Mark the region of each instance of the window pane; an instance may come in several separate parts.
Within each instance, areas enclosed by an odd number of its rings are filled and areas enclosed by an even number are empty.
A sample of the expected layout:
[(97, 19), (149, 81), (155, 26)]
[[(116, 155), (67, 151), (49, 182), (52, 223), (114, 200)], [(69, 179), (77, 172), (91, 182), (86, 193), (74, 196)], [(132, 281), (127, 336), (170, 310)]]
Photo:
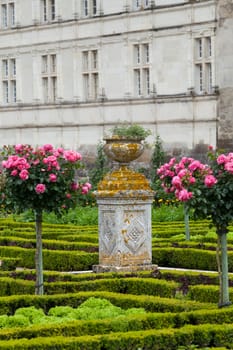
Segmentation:
[(135, 64), (139, 64), (140, 62), (140, 46), (138, 45), (134, 45), (134, 62)]
[(2, 21), (2, 27), (5, 28), (6, 28), (8, 24), (7, 21), (8, 23), (7, 18), (7, 5), (5, 4), (1, 6), (2, 16), (1, 15)]
[(10, 26), (14, 26), (15, 24), (15, 4), (13, 3), (9, 3), (9, 18)]
[(206, 70), (206, 80), (207, 80), (206, 84), (207, 88), (207, 91), (210, 92), (212, 91), (212, 65), (209, 63), (207, 63), (205, 68)]
[(135, 91), (136, 95), (141, 95), (141, 79), (140, 70), (134, 70), (135, 87)]
[(92, 6), (92, 14), (95, 15), (97, 14), (97, 0), (91, 0), (93, 1)]
[(43, 96), (44, 102), (48, 102), (48, 78), (43, 78), (42, 81), (43, 87), (42, 85), (43, 91)]
[(14, 102), (15, 104), (16, 100), (16, 82), (17, 81), (13, 80), (11, 82), (11, 96), (12, 102)]
[(202, 39), (200, 38), (201, 39), (197, 39), (197, 56), (198, 58), (202, 58), (203, 54)]
[(138, 9), (141, 5), (141, 0), (135, 0), (135, 8)]
[(51, 72), (54, 73), (56, 72), (56, 55), (51, 55), (51, 65), (50, 69), (51, 67)]
[(47, 15), (47, 1), (45, 0), (41, 0), (41, 4), (43, 16), (43, 21), (47, 21), (48, 20)]
[(143, 69), (143, 77), (144, 85), (145, 95), (149, 95), (150, 93), (150, 76), (149, 69), (147, 68), (145, 69)]
[(51, 80), (51, 100), (54, 102), (56, 100), (57, 94), (57, 79), (56, 77), (52, 77)]
[(88, 51), (84, 51), (86, 52), (83, 52), (82, 57), (83, 58), (82, 62), (83, 66), (83, 70), (86, 70), (84, 71), (88, 70), (88, 65), (89, 67), (88, 62)]
[(55, 8), (55, 0), (49, 0), (51, 1), (50, 4), (51, 20), (55, 20), (56, 13)]
[(202, 64), (198, 64), (197, 66), (196, 64), (196, 79), (197, 83), (196, 84), (198, 92), (203, 92), (203, 87), (204, 89), (203, 82), (203, 68)]
[(42, 73), (44, 73), (44, 74), (48, 72), (48, 57), (49, 56), (46, 55), (42, 56)]
[(7, 78), (8, 76), (8, 60), (3, 60), (2, 63), (2, 70), (3, 78)]
[(16, 74), (16, 60), (15, 59), (11, 59), (10, 62), (10, 72), (11, 76), (15, 76)]
[(212, 55), (212, 48), (211, 37), (207, 37), (209, 38), (206, 38), (206, 55), (207, 57), (211, 57)]
[(97, 69), (98, 62), (97, 55), (97, 50), (93, 50), (92, 53), (92, 67), (93, 69)]
[(93, 86), (92, 93), (92, 97), (95, 99), (97, 99), (98, 95), (98, 74), (96, 73), (95, 72), (92, 76), (92, 88)]
[(89, 76), (88, 74), (84, 74), (83, 77), (84, 94), (84, 98), (87, 99), (89, 98)]
[(9, 103), (9, 96), (8, 85), (8, 81), (4, 81), (3, 84), (3, 99), (4, 103)]
[(84, 12), (84, 16), (88, 16), (88, 0), (83, 0), (83, 6)]
[(143, 63), (149, 63), (149, 44), (144, 44), (142, 45), (143, 55)]

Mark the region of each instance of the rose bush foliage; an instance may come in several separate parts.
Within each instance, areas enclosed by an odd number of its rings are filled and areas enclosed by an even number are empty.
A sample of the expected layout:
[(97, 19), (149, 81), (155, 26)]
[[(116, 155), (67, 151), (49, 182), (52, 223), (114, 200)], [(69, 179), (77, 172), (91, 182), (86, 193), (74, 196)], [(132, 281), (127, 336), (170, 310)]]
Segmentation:
[(3, 158), (2, 164), (3, 170), (2, 174), (3, 178), (1, 202), (5, 209), (16, 212), (21, 212), (27, 209), (31, 209), (38, 213), (44, 210), (49, 212), (53, 211), (58, 215), (77, 205), (77, 199), (80, 193), (87, 194), (91, 187), (90, 183), (82, 183), (75, 181), (77, 169), (81, 167), (81, 155), (77, 152), (70, 150), (64, 150), (62, 147), (56, 148), (49, 144), (39, 147), (34, 148), (30, 145), (24, 145), (21, 144), (13, 146), (4, 146), (2, 154)]

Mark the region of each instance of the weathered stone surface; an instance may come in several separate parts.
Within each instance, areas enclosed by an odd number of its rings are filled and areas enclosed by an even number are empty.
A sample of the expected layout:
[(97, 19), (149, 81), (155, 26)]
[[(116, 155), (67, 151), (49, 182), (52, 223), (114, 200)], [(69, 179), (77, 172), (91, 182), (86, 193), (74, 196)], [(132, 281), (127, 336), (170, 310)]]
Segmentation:
[(233, 1), (231, 0), (219, 0), (218, 9), (218, 14), (221, 19), (230, 18), (232, 18), (233, 16)]
[(92, 267), (95, 272), (112, 271), (133, 271), (138, 270), (153, 269), (152, 260), (151, 225), (151, 206), (154, 198), (154, 194), (149, 185), (148, 181), (144, 175), (135, 172), (124, 166), (108, 175), (100, 182), (96, 194), (99, 213), (99, 265)]
[(233, 37), (233, 0), (219, 0), (218, 5), (218, 17), (219, 19), (216, 34), (216, 72), (218, 80), (219, 90), (219, 94), (218, 111), (219, 117), (217, 141), (217, 145), (219, 148), (223, 148), (227, 151), (233, 149), (233, 142), (232, 138), (233, 132), (233, 118), (232, 120), (233, 112), (233, 63), (233, 43), (231, 39), (227, 41), (224, 39)]

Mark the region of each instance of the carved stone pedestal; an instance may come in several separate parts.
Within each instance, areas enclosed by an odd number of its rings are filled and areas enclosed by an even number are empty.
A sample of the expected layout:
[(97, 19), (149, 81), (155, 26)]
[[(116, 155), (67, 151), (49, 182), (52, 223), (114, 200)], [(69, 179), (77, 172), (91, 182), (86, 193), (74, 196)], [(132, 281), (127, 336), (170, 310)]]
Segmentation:
[(99, 265), (93, 266), (93, 272), (118, 271), (126, 271), (149, 270), (155, 269), (157, 266), (152, 264), (151, 222), (151, 207), (153, 200), (154, 194), (150, 187), (147, 179), (142, 174), (136, 173), (123, 165), (121, 168), (107, 175), (100, 184), (96, 193), (99, 215)]

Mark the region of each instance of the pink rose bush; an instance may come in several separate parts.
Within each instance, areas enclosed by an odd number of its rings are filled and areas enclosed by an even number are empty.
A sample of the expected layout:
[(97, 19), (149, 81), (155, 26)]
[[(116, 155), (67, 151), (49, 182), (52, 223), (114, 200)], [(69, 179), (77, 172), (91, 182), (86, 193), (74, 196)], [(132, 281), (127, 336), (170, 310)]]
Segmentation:
[(218, 269), (220, 272), (220, 287), (219, 306), (221, 307), (230, 305), (229, 294), (228, 267), (227, 244), (228, 225), (233, 222), (233, 153), (224, 154), (214, 151), (212, 147), (209, 147), (208, 158), (208, 165), (200, 162), (191, 158), (184, 157), (178, 162), (174, 157), (167, 163), (161, 166), (158, 170), (159, 177), (164, 191), (172, 194), (180, 201), (185, 203), (185, 211), (192, 209), (194, 218), (210, 219), (215, 227), (218, 238), (218, 251), (222, 251), (217, 260), (219, 263)]
[(77, 202), (77, 197), (81, 194), (86, 195), (90, 190), (92, 186), (88, 183), (81, 183), (75, 180), (77, 169), (81, 167), (81, 162), (82, 156), (78, 152), (61, 148), (55, 148), (49, 144), (34, 148), (29, 145), (18, 144), (14, 146), (4, 146), (2, 166), (5, 179), (5, 186), (2, 195), (2, 201), (4, 201), (4, 206), (14, 211), (20, 212), (26, 209), (53, 211), (59, 214), (64, 207), (67, 210), (76, 206)]
[(161, 181), (161, 185), (165, 192), (173, 194), (176, 199), (184, 203), (188, 208), (194, 210), (194, 218), (210, 218), (216, 227), (218, 232), (222, 231), (226, 231), (229, 224), (233, 219), (233, 153), (223, 154), (213, 150), (213, 147), (209, 147), (208, 158), (208, 164), (204, 164), (199, 161), (189, 157), (183, 157), (180, 161), (172, 157), (169, 162), (162, 165), (157, 171)]
[(212, 169), (207, 165), (203, 164), (199, 161), (192, 158), (184, 157), (178, 162), (174, 157), (167, 163), (163, 165), (159, 168), (157, 172), (160, 177), (161, 182), (165, 192), (170, 193), (174, 192), (175, 197), (179, 200), (183, 202), (189, 201), (193, 197), (194, 193), (194, 189), (198, 186), (198, 182), (201, 181), (208, 187), (210, 187), (217, 183), (217, 179), (212, 175)]
[(59, 215), (68, 210), (77, 206), (79, 196), (86, 195), (92, 187), (89, 183), (81, 183), (76, 180), (77, 173), (77, 169), (81, 167), (81, 155), (77, 152), (60, 148), (55, 148), (49, 144), (39, 147), (34, 148), (29, 145), (18, 144), (14, 146), (4, 146), (2, 154), (4, 159), (2, 163), (3, 170), (2, 175), (1, 192), (1, 203), (6, 210), (20, 213), (28, 209), (33, 210), (35, 214), (36, 230), (36, 243), (35, 264), (36, 274), (35, 293), (39, 295), (43, 295), (43, 265), (42, 242), (42, 217), (43, 211), (54, 212)]

